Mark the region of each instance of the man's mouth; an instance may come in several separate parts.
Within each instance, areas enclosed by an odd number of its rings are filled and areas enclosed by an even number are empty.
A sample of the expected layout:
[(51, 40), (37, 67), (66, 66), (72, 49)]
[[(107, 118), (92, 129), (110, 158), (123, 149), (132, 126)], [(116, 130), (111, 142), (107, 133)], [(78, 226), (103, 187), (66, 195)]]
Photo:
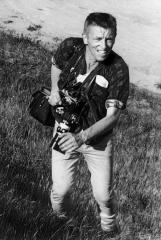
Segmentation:
[(105, 50), (97, 50), (98, 53), (103, 56), (108, 55), (109, 51)]
[(102, 54), (106, 54), (108, 52), (104, 50), (98, 50), (96, 51)]

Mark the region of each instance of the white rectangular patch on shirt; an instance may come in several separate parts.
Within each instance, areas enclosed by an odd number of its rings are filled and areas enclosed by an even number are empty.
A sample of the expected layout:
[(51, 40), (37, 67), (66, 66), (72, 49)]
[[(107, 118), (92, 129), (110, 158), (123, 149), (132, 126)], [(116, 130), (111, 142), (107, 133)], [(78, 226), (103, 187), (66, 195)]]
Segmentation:
[(82, 83), (86, 78), (89, 74), (90, 73), (86, 74), (83, 74), (85, 75), (79, 74), (77, 77), (77, 82), (81, 82)]
[(97, 75), (96, 78), (96, 83), (102, 87), (107, 88), (108, 87), (108, 83), (107, 79), (106, 79), (102, 76), (101, 75)]

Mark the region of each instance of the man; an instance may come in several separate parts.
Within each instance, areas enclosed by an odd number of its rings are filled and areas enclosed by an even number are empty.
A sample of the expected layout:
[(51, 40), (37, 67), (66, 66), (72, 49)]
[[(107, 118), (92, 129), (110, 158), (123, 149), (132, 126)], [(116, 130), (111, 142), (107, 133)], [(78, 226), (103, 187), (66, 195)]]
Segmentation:
[[(53, 184), (51, 194), (51, 200), (53, 209), (56, 214), (60, 216), (64, 216), (65, 212), (63, 208), (64, 204), (63, 201), (70, 191), (73, 181), (73, 175), (74, 167), (79, 158), (79, 153), (82, 153), (86, 162), (91, 175), (91, 183), (95, 199), (100, 209), (101, 226), (103, 231), (110, 232), (116, 228), (116, 214), (114, 211), (112, 181), (113, 169), (113, 145), (112, 132), (119, 118), (121, 111), (126, 108), (126, 103), (129, 92), (129, 75), (128, 68), (123, 59), (112, 50), (117, 33), (116, 20), (111, 14), (97, 12), (89, 14), (85, 21), (83, 33), (83, 38), (67, 38), (61, 43), (55, 54), (51, 72), (52, 85), (51, 90), (51, 94), (49, 98), (49, 102), (52, 106), (61, 104), (61, 98), (58, 90), (66, 89), (67, 84), (75, 81), (83, 83), (90, 74), (97, 69), (93, 79), (93, 84), (91, 92), (90, 105), (82, 117), (84, 120), (80, 131), (76, 133), (71, 132), (63, 133), (59, 136), (58, 146), (64, 154), (53, 149), (52, 152), (52, 174)], [(70, 88), (68, 85), (69, 95), (70, 93)]]

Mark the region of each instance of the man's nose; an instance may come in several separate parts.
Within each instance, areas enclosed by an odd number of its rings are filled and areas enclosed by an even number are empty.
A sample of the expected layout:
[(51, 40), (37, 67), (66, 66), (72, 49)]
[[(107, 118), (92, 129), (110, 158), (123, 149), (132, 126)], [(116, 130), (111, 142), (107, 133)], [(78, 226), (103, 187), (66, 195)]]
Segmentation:
[(106, 40), (104, 39), (102, 39), (101, 43), (101, 47), (104, 49), (108, 48), (107, 47)]

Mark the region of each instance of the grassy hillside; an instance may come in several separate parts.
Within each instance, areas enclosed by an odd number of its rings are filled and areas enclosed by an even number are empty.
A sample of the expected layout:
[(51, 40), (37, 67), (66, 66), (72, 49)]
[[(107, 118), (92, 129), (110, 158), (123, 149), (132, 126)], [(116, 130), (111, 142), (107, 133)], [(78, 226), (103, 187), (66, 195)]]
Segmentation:
[[(28, 107), (33, 92), (43, 86), (50, 86), (50, 64), (51, 52), (43, 48), (37, 43), (33, 43), (28, 39), (14, 37), (1, 32), (0, 35), (0, 94), (1, 98), (0, 105), (0, 177), (0, 239), (7, 240), (47, 240), (51, 239), (58, 240), (73, 239), (88, 240), (100, 240), (107, 239), (106, 235), (101, 231), (96, 204), (92, 196), (91, 191), (89, 174), (83, 161), (79, 163), (76, 170), (75, 181), (72, 194), (73, 204), (72, 214), (77, 222), (72, 230), (65, 224), (59, 225), (52, 213), (49, 197), (49, 192), (51, 184), (51, 165), (50, 158), (51, 152), (49, 145), (53, 130), (49, 127), (45, 127), (29, 116)], [(161, 102), (159, 97), (154, 97), (143, 91), (137, 89), (135, 86), (131, 85), (130, 96), (127, 110), (122, 115), (115, 131), (115, 142), (114, 185), (118, 202), (118, 218), (122, 231), (120, 236), (115, 238), (115, 240), (157, 240), (161, 239), (161, 164)]]

